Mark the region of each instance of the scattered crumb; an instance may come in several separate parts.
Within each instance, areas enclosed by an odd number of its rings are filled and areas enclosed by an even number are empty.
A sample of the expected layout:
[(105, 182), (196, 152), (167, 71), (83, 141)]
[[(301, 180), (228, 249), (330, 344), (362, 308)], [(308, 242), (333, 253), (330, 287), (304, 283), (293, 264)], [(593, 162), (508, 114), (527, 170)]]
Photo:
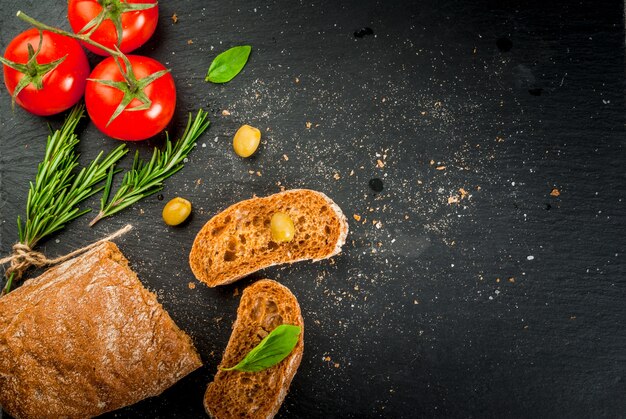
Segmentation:
[(237, 297), (239, 294), (239, 292), (238, 288), (235, 288), (233, 293), (233, 297)]
[(193, 43), (193, 41), (194, 40), (191, 39), (187, 40), (187, 44), (190, 45), (194, 44)]
[(353, 214), (353, 218), (358, 222), (360, 221), (362, 217), (361, 216), (357, 214)]
[(442, 166), (437, 166), (436, 169), (437, 170), (441, 171), (446, 169), (446, 166), (444, 165), (440, 165)]
[(323, 361), (324, 361), (328, 362), (332, 359), (328, 356), (324, 357), (323, 356)]
[(262, 175), (260, 171), (257, 171), (256, 174), (258, 177), (261, 177)]
[(192, 290), (196, 288), (196, 284), (193, 282), (189, 282), (188, 284), (188, 288)]
[(283, 159), (286, 161), (290, 160), (289, 159), (289, 157), (285, 154), (283, 154)]
[(309, 129), (312, 127), (312, 123), (309, 121), (308, 120), (305, 124), (306, 128)]
[(379, 159), (378, 158), (376, 166), (379, 168), (383, 168), (385, 167), (385, 163)]
[(352, 176), (353, 176), (355, 172), (353, 171), (355, 170), (351, 170), (349, 175)]
[(225, 109), (222, 112), (222, 116), (229, 116), (231, 115), (230, 111), (229, 111)]
[(202, 182), (202, 180), (203, 179), (199, 178), (195, 181), (195, 184), (199, 186)]
[(509, 279), (508, 277), (508, 281), (511, 283), (515, 283), (515, 279), (514, 277), (510, 277)]
[(140, 215), (144, 215), (145, 213), (146, 212), (142, 209), (139, 209), (139, 213)]
[(496, 141), (499, 142), (504, 142), (504, 138), (499, 136), (496, 136)]
[(461, 200), (464, 199), (468, 196), (468, 192), (463, 188), (459, 188), (459, 190), (458, 190), (461, 195)]
[(248, 173), (252, 175), (253, 173), (254, 175), (254, 171), (252, 170), (248, 170)]
[(334, 367), (337, 368), (339, 368), (340, 364), (338, 363), (334, 363)]
[(340, 173), (335, 173), (333, 176), (333, 178), (336, 180), (338, 180), (342, 177), (338, 174)]
[(450, 198), (449, 196), (447, 200), (448, 204), (454, 204), (459, 202), (459, 198), (456, 196), (451, 196)]
[(430, 160), (430, 165), (434, 165), (435, 163), (435, 161), (434, 160)]
[(300, 80), (297, 76), (295, 79), (295, 83), (299, 83), (300, 81)]
[(560, 196), (560, 192), (557, 188), (553, 188), (550, 193), (551, 196), (556, 197)]
[(176, 24), (178, 21), (178, 17), (176, 13), (174, 13), (171, 18), (173, 23)]

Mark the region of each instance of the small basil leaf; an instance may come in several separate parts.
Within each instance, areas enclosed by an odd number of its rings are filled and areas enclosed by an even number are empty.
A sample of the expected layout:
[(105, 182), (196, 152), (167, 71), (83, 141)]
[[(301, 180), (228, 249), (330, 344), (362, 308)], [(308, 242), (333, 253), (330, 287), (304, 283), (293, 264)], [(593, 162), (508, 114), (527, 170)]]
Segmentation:
[(271, 367), (279, 363), (290, 354), (297, 344), (301, 330), (299, 326), (284, 324), (278, 326), (268, 335), (254, 348), (234, 367), (226, 368), (221, 369), (227, 371), (236, 370), (246, 372), (257, 372)]
[(237, 46), (223, 52), (216, 57), (211, 64), (206, 77), (204, 81), (209, 81), (213, 83), (225, 83), (233, 79), (243, 68), (247, 62), (251, 51), (251, 46), (247, 45), (242, 46)]

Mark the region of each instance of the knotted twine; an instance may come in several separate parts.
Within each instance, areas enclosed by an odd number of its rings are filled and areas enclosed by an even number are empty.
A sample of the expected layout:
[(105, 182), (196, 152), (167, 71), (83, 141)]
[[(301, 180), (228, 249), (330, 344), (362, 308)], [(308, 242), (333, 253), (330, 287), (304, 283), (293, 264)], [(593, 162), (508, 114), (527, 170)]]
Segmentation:
[(66, 261), (91, 249), (98, 246), (104, 242), (112, 240), (126, 233), (132, 229), (132, 225), (129, 224), (110, 235), (86, 246), (73, 251), (65, 255), (55, 258), (49, 259), (43, 253), (35, 251), (28, 246), (22, 243), (15, 243), (12, 248), (12, 254), (4, 258), (0, 259), (0, 266), (10, 262), (10, 266), (6, 270), (5, 274), (7, 278), (14, 274), (13, 280), (18, 280), (29, 267), (34, 267), (39, 268), (57, 264)]

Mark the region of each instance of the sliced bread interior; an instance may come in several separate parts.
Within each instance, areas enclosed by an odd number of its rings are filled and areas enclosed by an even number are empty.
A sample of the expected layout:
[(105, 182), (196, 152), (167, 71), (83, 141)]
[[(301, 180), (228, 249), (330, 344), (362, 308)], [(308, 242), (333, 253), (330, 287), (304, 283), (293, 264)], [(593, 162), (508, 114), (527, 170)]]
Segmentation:
[[(213, 382), (209, 384), (205, 394), (204, 403), (207, 413), (214, 418), (271, 418), (276, 414), (285, 397), (302, 358), (304, 343), (304, 325), (298, 302), (289, 289), (272, 280), (260, 280), (245, 289), (242, 295), (232, 333)], [(301, 327), (300, 337), (293, 351), (277, 365), (258, 372), (224, 371), (220, 369), (234, 366), (246, 356), (265, 337), (280, 324), (289, 324)]]
[[(267, 197), (245, 200), (231, 206), (208, 221), (197, 235), (190, 253), (190, 265), (195, 276), (211, 287), (231, 283), (251, 273), (269, 266), (303, 260), (321, 260), (337, 254), (346, 240), (348, 225), (346, 218), (339, 207), (323, 193), (304, 189), (298, 189), (278, 193)], [(294, 238), (289, 242), (278, 243), (272, 240), (270, 225), (272, 215), (278, 212), (287, 213), (294, 223), (295, 231)]]

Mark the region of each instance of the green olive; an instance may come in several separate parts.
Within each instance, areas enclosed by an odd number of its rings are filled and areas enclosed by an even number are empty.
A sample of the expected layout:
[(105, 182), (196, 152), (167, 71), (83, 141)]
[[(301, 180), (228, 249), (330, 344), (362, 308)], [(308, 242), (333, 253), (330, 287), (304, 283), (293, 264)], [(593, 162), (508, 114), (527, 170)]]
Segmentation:
[(260, 143), (261, 133), (258, 129), (248, 125), (242, 125), (236, 133), (233, 139), (233, 147), (236, 154), (243, 158), (249, 157), (256, 152)]
[(295, 233), (295, 229), (294, 224), (290, 217), (286, 213), (278, 212), (272, 215), (270, 226), (272, 239), (276, 242), (287, 242), (291, 241), (294, 237)]
[(162, 216), (165, 223), (171, 226), (175, 226), (181, 224), (187, 219), (191, 212), (192, 206), (190, 202), (184, 198), (176, 197), (168, 202), (163, 209)]

